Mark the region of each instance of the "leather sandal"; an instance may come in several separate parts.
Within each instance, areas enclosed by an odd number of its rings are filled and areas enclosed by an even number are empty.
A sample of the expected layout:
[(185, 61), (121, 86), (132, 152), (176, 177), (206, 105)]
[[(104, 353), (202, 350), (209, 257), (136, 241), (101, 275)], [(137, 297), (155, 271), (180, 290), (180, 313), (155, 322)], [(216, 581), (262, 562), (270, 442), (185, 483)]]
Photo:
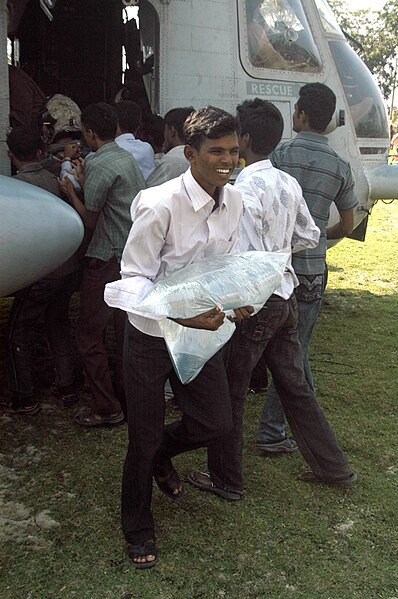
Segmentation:
[(217, 487), (212, 481), (209, 473), (196, 471), (192, 471), (187, 477), (189, 483), (203, 491), (209, 492), (214, 494), (226, 500), (233, 501), (237, 501), (242, 499), (242, 492), (238, 491), (229, 491), (228, 489)]
[(314, 483), (320, 483), (337, 486), (348, 486), (355, 483), (357, 480), (357, 475), (353, 472), (348, 476), (342, 479), (326, 480), (319, 477), (312, 471), (306, 471), (297, 476), (298, 480), (305, 482)]
[(89, 428), (93, 427), (106, 426), (112, 426), (117, 425), (123, 423), (124, 419), (124, 413), (122, 412), (109, 415), (101, 415), (90, 412), (79, 412), (74, 418), (75, 422), (80, 426)]
[(179, 475), (172, 465), (171, 460), (166, 463), (161, 465), (157, 464), (154, 467), (154, 472), (153, 474), (156, 482), (159, 488), (166, 496), (174, 501), (178, 501), (182, 498), (184, 491)]
[[(128, 555), (132, 562), (135, 568), (140, 569), (145, 569), (153, 567), (157, 562), (157, 551), (153, 538), (145, 542), (137, 544), (128, 544), (127, 549)], [(154, 559), (142, 562), (138, 561), (134, 561), (138, 558), (147, 558), (153, 555)]]

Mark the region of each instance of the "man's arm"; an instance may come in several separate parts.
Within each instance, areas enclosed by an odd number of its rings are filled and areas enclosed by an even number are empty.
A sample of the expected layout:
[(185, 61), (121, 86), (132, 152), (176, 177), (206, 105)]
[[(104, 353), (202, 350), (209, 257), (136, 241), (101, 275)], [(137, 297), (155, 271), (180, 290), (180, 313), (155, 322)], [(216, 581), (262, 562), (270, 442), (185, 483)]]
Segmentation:
[(99, 212), (94, 212), (87, 209), (77, 194), (72, 181), (68, 178), (62, 180), (64, 181), (59, 180), (60, 189), (69, 197), (71, 203), (74, 208), (78, 213), (82, 220), (86, 230), (92, 233), (96, 226), (99, 215)]
[(302, 190), (297, 182), (297, 192), (300, 198), (298, 208), (296, 214), (296, 218), (291, 243), (293, 254), (304, 249), (310, 249), (314, 248), (319, 244), (320, 232), (313, 219), (306, 203), (302, 195)]
[(340, 239), (348, 235), (353, 231), (354, 227), (354, 208), (349, 210), (339, 210), (340, 222), (332, 227), (328, 228), (326, 232), (327, 234), (327, 239)]

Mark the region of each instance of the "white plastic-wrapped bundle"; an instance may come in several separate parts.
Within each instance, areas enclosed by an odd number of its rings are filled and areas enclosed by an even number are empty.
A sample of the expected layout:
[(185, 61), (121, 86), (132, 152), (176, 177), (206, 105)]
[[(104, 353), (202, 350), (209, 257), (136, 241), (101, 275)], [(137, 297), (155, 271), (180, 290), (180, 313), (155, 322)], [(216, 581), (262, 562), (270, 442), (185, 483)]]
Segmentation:
[[(167, 316), (173, 318), (190, 318), (201, 314), (217, 306), (227, 313), (237, 308), (249, 305), (254, 306), (256, 313), (280, 284), (290, 254), (283, 253), (251, 251), (240, 254), (218, 256), (202, 260), (188, 266), (158, 282), (139, 305), (134, 308), (143, 315)], [(227, 342), (234, 332), (235, 326), (227, 318), (217, 331), (199, 330), (185, 327), (166, 318), (159, 321), (174, 367), (181, 381), (186, 384), (194, 379), (208, 360)]]

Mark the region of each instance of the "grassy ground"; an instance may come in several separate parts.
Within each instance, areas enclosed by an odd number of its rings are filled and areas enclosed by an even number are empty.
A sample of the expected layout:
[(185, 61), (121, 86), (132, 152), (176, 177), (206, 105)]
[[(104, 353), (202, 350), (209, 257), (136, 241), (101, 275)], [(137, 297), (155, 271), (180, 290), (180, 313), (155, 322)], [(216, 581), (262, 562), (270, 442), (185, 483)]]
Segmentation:
[[(1, 416), (0, 497), (1, 599), (220, 599), (396, 599), (398, 595), (398, 548), (396, 512), (398, 469), (396, 450), (397, 346), (398, 309), (397, 282), (398, 243), (398, 203), (375, 206), (365, 244), (346, 240), (328, 252), (329, 285), (312, 349), (313, 363), (320, 399), (360, 479), (351, 491), (306, 485), (295, 478), (305, 465), (300, 455), (271, 459), (258, 456), (253, 449), (258, 417), (264, 397), (249, 396), (245, 420), (245, 452), (246, 500), (230, 504), (189, 487), (181, 505), (175, 506), (155, 489), (153, 502), (161, 561), (154, 570), (134, 572), (125, 554), (119, 524), (119, 498), (120, 474), (126, 443), (126, 426), (109, 430), (79, 431), (71, 421), (71, 414), (60, 411), (48, 395), (49, 362), (41, 348), (38, 355), (37, 376), (42, 389), (43, 413), (29, 419)], [(176, 459), (181, 475), (206, 464), (203, 450)], [(9, 302), (3, 299), (0, 308), (2, 323), (6, 319)]]

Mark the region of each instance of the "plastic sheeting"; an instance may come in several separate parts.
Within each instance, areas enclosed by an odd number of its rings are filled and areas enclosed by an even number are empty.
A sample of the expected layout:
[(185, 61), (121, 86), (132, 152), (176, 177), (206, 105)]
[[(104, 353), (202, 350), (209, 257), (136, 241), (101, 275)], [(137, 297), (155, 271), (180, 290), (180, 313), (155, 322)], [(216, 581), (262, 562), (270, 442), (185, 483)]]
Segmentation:
[[(167, 316), (171, 318), (189, 318), (202, 314), (218, 305), (227, 314), (237, 308), (252, 305), (256, 313), (280, 285), (290, 254), (284, 253), (251, 251), (240, 254), (216, 256), (192, 264), (158, 282), (136, 309), (143, 315)], [(166, 318), (159, 321), (175, 370), (182, 383), (189, 383), (197, 376), (204, 365), (231, 337), (236, 327), (226, 318), (217, 331), (200, 330), (184, 327)]]

